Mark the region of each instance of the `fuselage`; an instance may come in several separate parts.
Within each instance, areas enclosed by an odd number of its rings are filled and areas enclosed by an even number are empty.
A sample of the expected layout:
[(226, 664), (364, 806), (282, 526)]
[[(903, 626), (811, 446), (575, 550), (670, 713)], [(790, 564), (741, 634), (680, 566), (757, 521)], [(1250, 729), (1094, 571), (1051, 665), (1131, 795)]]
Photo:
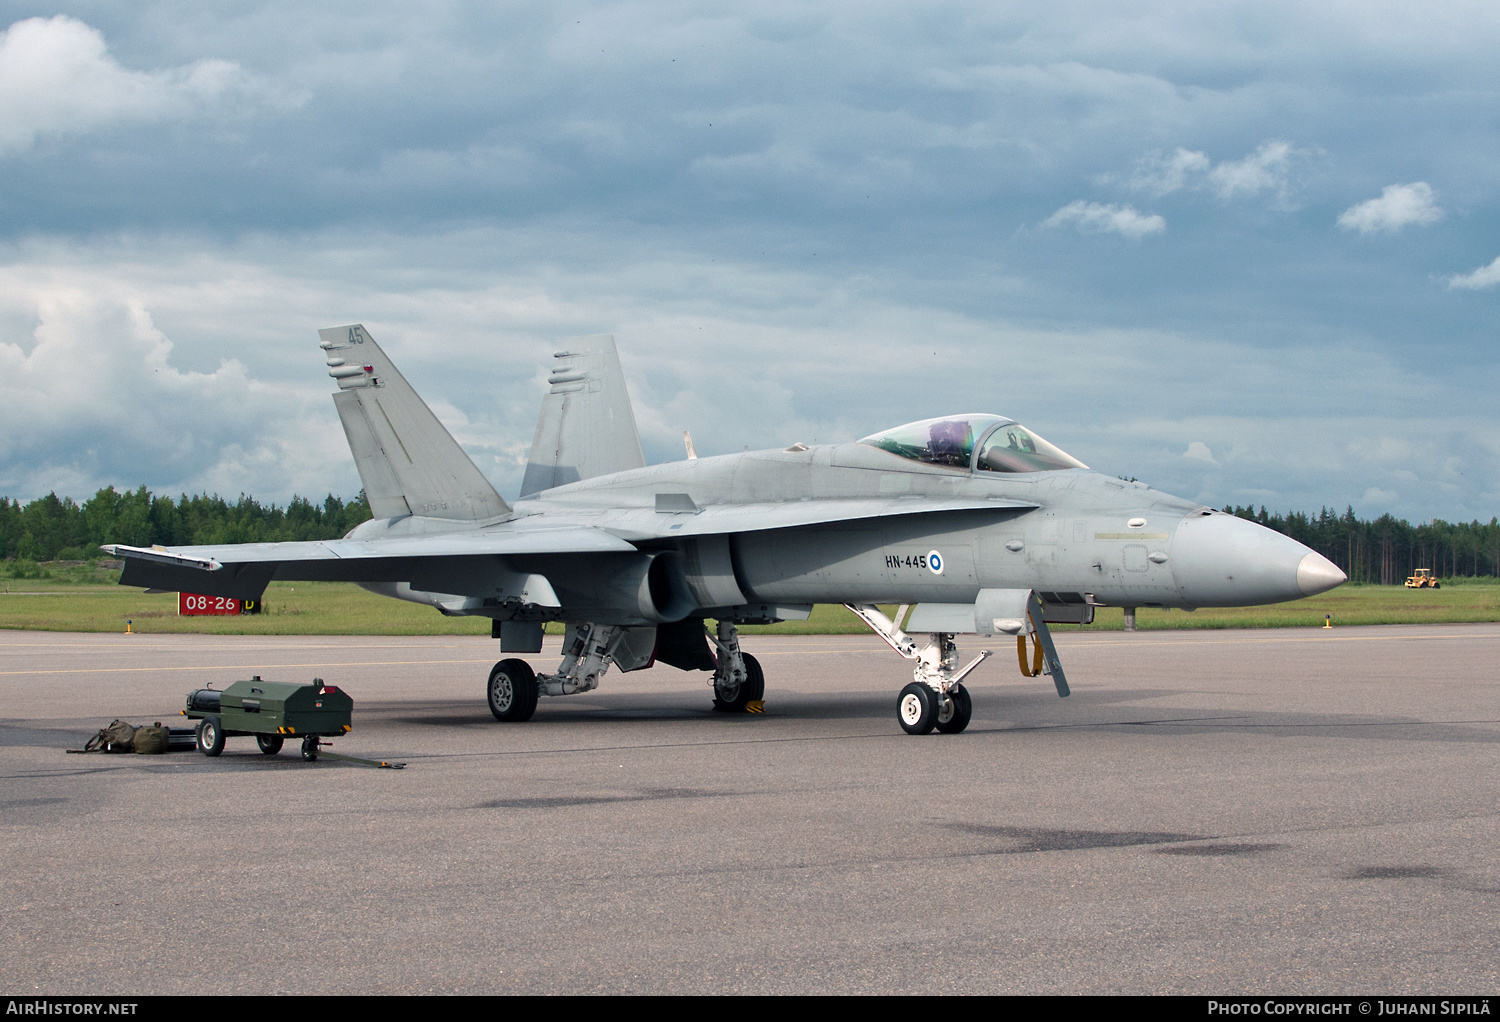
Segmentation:
[[(515, 517), (488, 527), (505, 528), (519, 520), (586, 523), (608, 530), (616, 513), (656, 509), (659, 495), (684, 496), (700, 509), (723, 505), (772, 505), (831, 500), (898, 506), (903, 498), (950, 498), (1036, 505), (874, 516), (824, 524), (734, 532), (727, 537), (736, 582), (747, 601), (771, 604), (973, 602), (981, 589), (1033, 589), (1050, 602), (1185, 608), (1252, 605), (1293, 600), (1327, 590), (1346, 579), (1336, 566), (1304, 545), (1262, 526), (1150, 488), (1082, 468), (1016, 473), (987, 472), (910, 460), (861, 442), (779, 451), (760, 451), (662, 464), (556, 487), (515, 504)], [(449, 527), (426, 519), (366, 522), (354, 535), (366, 539)], [(681, 548), (666, 530), (657, 537), (626, 536), (646, 550)], [(532, 558), (521, 569), (548, 573), (547, 558)]]

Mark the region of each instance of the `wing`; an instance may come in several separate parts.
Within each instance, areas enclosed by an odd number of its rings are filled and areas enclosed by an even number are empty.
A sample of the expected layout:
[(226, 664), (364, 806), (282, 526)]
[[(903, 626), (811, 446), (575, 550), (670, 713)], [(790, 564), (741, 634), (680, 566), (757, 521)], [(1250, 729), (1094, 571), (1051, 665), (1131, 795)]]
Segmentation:
[(884, 500), (817, 500), (778, 504), (746, 504), (687, 509), (681, 501), (667, 501), (665, 510), (637, 509), (540, 514), (481, 529), (389, 538), (146, 548), (115, 544), (101, 548), (126, 562), (119, 584), (256, 600), (271, 580), (378, 582), (410, 582), (417, 578), (441, 592), (444, 571), (457, 577), (481, 570), (509, 573), (501, 558), (518, 555), (635, 553), (637, 542), (812, 526), (863, 519), (947, 513), (1016, 513), (1036, 508), (1037, 504), (1012, 500), (907, 498)]
[(636, 548), (629, 542), (597, 528), (562, 526), (446, 533), (369, 540), (349, 539), (323, 541), (141, 548), (117, 544), (101, 547), (126, 562), (119, 584), (247, 599), (259, 599), (270, 580), (380, 582), (406, 581), (438, 563), (451, 560), (492, 559), (506, 555), (531, 554), (634, 552)]

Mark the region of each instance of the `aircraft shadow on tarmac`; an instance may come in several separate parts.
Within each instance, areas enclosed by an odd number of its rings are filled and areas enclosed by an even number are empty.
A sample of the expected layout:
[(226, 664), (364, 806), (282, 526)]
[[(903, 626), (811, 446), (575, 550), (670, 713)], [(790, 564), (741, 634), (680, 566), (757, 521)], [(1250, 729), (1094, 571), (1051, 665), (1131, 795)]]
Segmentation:
[[(1169, 693), (1165, 689), (1097, 690), (1058, 713), (1056, 698), (1015, 692), (982, 692), (970, 734), (1014, 731), (1149, 728), (1163, 735), (1248, 734), (1294, 737), (1319, 732), (1328, 737), (1362, 741), (1410, 741), (1484, 745), (1500, 743), (1500, 721), (1426, 721), (1414, 718), (1341, 713), (1235, 712), (1231, 706), (1215, 713), (1200, 706), (1140, 706)], [(842, 693), (836, 696), (796, 695), (779, 698), (772, 692), (763, 715), (713, 713), (709, 707), (684, 706), (677, 695), (623, 695), (547, 708), (524, 725), (501, 725), (466, 700), (370, 707), (371, 724), (472, 728), (590, 727), (625, 721), (711, 721), (735, 728), (778, 721), (883, 721), (889, 711), (890, 697), (884, 693)]]

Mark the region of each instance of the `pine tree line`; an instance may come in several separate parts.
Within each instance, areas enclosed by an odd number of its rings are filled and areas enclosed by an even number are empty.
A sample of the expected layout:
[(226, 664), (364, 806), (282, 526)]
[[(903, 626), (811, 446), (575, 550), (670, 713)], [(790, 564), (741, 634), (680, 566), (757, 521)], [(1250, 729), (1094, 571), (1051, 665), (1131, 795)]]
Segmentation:
[(180, 496), (179, 500), (151, 494), (145, 486), (122, 493), (109, 486), (82, 504), (53, 493), (25, 504), (0, 496), (0, 557), (30, 561), (81, 560), (106, 556), (98, 549), (102, 543), (121, 543), (137, 546), (316, 540), (340, 537), (371, 515), (364, 493), (347, 502), (330, 494), (320, 505), (294, 495), (285, 508), (263, 504), (244, 493), (233, 504), (216, 495)]

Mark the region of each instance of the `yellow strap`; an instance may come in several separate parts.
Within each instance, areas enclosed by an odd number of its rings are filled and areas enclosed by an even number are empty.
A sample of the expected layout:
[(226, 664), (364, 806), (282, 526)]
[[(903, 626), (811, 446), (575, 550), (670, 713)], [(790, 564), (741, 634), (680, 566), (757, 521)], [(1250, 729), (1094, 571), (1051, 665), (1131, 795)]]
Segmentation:
[(1021, 673), (1027, 677), (1037, 677), (1042, 674), (1044, 663), (1043, 651), (1039, 638), (1034, 632), (1032, 633), (1033, 649), (1032, 663), (1028, 666), (1026, 651), (1026, 636), (1024, 632), (1017, 636), (1017, 647), (1018, 659)]

